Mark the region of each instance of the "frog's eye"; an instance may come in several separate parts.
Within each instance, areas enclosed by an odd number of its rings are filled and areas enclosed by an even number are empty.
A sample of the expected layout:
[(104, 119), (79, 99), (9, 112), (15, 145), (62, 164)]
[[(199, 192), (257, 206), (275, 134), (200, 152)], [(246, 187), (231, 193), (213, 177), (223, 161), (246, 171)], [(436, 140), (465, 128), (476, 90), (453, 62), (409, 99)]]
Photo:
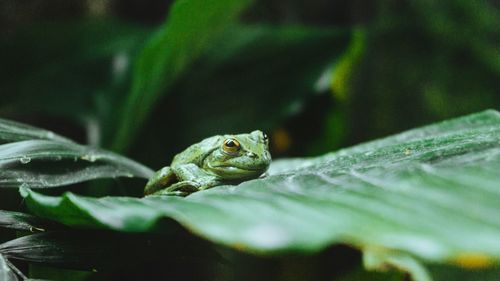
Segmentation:
[(269, 141), (269, 139), (267, 135), (268, 134), (262, 133), (263, 135), (264, 144), (265, 142), (267, 144)]
[(227, 139), (223, 142), (223, 146), (222, 147), (224, 152), (225, 152), (229, 154), (235, 154), (240, 150), (241, 146), (239, 142), (237, 140), (233, 139), (229, 138), (231, 139)]

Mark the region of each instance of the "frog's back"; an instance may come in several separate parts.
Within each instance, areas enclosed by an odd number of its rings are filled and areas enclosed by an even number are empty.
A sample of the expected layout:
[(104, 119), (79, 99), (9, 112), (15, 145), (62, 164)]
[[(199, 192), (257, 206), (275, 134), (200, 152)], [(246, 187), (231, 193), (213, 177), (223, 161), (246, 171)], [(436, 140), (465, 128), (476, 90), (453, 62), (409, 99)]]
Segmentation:
[(207, 155), (209, 155), (213, 150), (217, 149), (221, 142), (223, 137), (221, 136), (214, 136), (205, 139), (198, 143), (194, 144), (190, 146), (180, 153), (175, 156), (170, 166), (175, 166), (192, 163), (198, 166), (201, 166), (201, 164)]

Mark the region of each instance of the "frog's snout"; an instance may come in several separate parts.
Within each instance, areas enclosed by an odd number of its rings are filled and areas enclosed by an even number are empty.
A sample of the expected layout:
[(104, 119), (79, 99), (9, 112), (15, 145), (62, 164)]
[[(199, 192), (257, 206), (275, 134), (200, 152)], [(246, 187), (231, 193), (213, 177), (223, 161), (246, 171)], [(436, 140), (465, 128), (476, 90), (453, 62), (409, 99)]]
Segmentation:
[(263, 165), (265, 165), (271, 161), (270, 153), (266, 151), (266, 152), (263, 153), (262, 156), (259, 157), (256, 153), (251, 152), (247, 152), (246, 155), (248, 157), (254, 159), (258, 159), (259, 162), (262, 162)]

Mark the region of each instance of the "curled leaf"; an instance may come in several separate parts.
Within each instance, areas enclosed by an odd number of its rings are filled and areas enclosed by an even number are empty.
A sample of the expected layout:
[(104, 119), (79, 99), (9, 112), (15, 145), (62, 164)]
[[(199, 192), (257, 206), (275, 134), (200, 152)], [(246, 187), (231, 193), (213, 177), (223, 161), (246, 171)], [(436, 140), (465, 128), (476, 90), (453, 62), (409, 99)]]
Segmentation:
[(59, 142), (47, 140), (28, 140), (0, 145), (0, 187), (18, 187), (23, 185), (35, 188), (45, 188), (71, 184), (100, 178), (133, 177), (149, 178), (154, 172), (150, 169), (138, 163), (120, 155), (107, 151), (79, 145), (71, 142)]

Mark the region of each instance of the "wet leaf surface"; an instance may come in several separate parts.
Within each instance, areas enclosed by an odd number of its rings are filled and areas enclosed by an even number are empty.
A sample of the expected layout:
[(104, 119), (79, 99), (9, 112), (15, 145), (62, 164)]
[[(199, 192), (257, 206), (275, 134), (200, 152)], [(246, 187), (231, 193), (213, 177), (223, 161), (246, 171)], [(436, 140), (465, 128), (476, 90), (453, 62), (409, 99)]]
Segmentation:
[(6, 120), (0, 120), (0, 187), (17, 187), (22, 186), (34, 188), (45, 188), (71, 184), (101, 178), (132, 177), (149, 178), (154, 171), (132, 160), (114, 153), (100, 149), (80, 145), (70, 140), (46, 130), (33, 127), (19, 123)]
[(498, 205), (500, 197), (500, 115), (497, 111), (487, 111), (410, 131), (315, 158), (280, 160), (272, 164), (269, 177), (245, 182), (237, 186), (222, 186), (193, 194), (185, 198), (175, 197), (155, 197), (141, 198), (119, 197), (89, 198), (67, 193), (60, 197), (45, 196), (27, 189), (21, 190), (28, 207), (34, 214), (76, 227), (110, 229), (127, 232), (167, 231), (168, 227), (158, 223), (166, 218), (174, 219), (192, 232), (211, 241), (246, 251), (263, 254), (314, 253), (336, 243), (347, 243), (363, 250), (401, 253), (418, 261), (466, 266), (467, 257), (481, 257), (485, 266), (500, 260), (500, 209)]

